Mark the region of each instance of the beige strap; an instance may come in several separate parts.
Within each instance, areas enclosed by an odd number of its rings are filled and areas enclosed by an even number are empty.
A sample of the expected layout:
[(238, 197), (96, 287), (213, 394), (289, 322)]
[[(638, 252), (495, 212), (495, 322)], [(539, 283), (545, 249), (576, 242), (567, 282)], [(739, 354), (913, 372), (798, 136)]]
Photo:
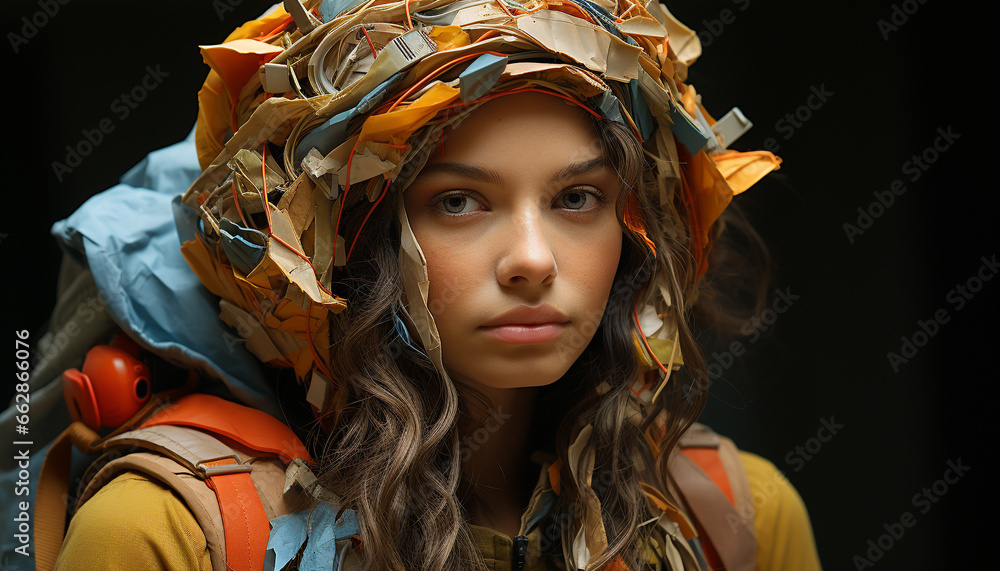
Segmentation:
[(680, 492), (710, 539), (727, 571), (753, 571), (756, 566), (757, 545), (752, 523), (748, 523), (737, 511), (717, 485), (688, 457), (680, 453), (674, 453), (671, 458), (671, 473)]
[(213, 458), (232, 456), (247, 466), (268, 520), (303, 509), (309, 501), (304, 495), (284, 494), (285, 470), (279, 461), (268, 458), (256, 458), (253, 451), (235, 442), (225, 443), (198, 429), (169, 425), (159, 425), (124, 433), (104, 441), (105, 450), (111, 454), (122, 447), (147, 449), (155, 452), (136, 452), (111, 460), (93, 475), (80, 499), (80, 506), (116, 476), (127, 470), (137, 470), (161, 482), (177, 492), (189, 508), (204, 532), (214, 569), (226, 569), (226, 547), (222, 514), (216, 494), (207, 484), (198, 466)]
[(733, 496), (733, 504), (738, 515), (743, 519), (751, 533), (755, 534), (754, 527), (755, 509), (753, 505), (749, 479), (745, 466), (739, 456), (738, 451), (733, 441), (725, 437), (720, 437), (719, 456), (725, 470)]
[(253, 458), (253, 454), (241, 454), (235, 449), (227, 445), (205, 432), (181, 426), (165, 425), (158, 425), (152, 427), (139, 429), (121, 434), (105, 441), (104, 445), (105, 449), (124, 447), (137, 447), (154, 450), (184, 465), (194, 473), (204, 468), (199, 465), (206, 461), (236, 455), (238, 462), (243, 463)]
[(677, 445), (683, 448), (690, 447), (711, 448), (718, 448), (722, 441), (722, 438), (707, 426), (700, 423), (694, 423), (681, 437)]
[(225, 570), (225, 542), (221, 510), (214, 492), (204, 482), (193, 475), (188, 467), (162, 455), (148, 452), (136, 452), (111, 461), (100, 470), (90, 482), (82, 495), (77, 510), (101, 488), (123, 472), (130, 470), (141, 472), (173, 489), (182, 499), (194, 516), (205, 535), (206, 543), (210, 553), (213, 569)]

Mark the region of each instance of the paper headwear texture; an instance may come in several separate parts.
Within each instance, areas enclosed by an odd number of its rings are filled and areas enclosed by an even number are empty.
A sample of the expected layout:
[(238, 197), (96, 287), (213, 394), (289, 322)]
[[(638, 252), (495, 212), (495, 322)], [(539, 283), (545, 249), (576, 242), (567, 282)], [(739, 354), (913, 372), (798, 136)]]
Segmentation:
[[(605, 120), (623, 124), (641, 142), (657, 178), (650, 203), (677, 206), (687, 227), (676, 230), (677, 219), (661, 218), (645, 229), (633, 203), (624, 223), (651, 245), (646, 233), (669, 230), (686, 241), (702, 274), (712, 239), (711, 228), (731, 199), (780, 165), (780, 159), (765, 151), (743, 153), (726, 149), (751, 123), (736, 109), (716, 123), (687, 79), (687, 69), (702, 53), (696, 33), (678, 22), (660, 3), (631, 0), (399, 0), (290, 0), (236, 31), (222, 44), (202, 47), (205, 60), (212, 69), (199, 96), (198, 149), (203, 172), (183, 197), (184, 204), (200, 217), (195, 239), (184, 244), (181, 251), (207, 287), (225, 301), (222, 312), (227, 322), (245, 323), (252, 350), (270, 364), (292, 367), (301, 383), (314, 378), (329, 378), (329, 322), (349, 304), (335, 289), (336, 275), (349, 265), (356, 236), (346, 236), (338, 224), (346, 208), (376, 209), (388, 192), (403, 192), (421, 168), (444, 128), (455, 124), (488, 99), (531, 88), (573, 101)], [(435, 367), (444, 375), (439, 335), (427, 305), (428, 280), (425, 260), (401, 208), (397, 215), (402, 229), (400, 258), (407, 318)], [(657, 308), (646, 308), (636, 348), (680, 366), (675, 324), (657, 320)], [(316, 401), (332, 407), (339, 399), (325, 397)], [(660, 303), (671, 306), (665, 288)]]

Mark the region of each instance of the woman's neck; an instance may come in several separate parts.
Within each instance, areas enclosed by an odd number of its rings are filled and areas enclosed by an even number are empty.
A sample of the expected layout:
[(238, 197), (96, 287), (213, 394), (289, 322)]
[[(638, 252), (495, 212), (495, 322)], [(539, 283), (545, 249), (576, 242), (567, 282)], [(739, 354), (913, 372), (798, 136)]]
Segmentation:
[(476, 524), (502, 528), (508, 535), (516, 535), (514, 519), (519, 519), (527, 504), (537, 475), (531, 473), (529, 434), (537, 391), (537, 387), (502, 389), (475, 387), (491, 400), (492, 404), (487, 410), (475, 410), (476, 417), (469, 423), (460, 440), (460, 453), (463, 477), (469, 482), (474, 499), (466, 507)]

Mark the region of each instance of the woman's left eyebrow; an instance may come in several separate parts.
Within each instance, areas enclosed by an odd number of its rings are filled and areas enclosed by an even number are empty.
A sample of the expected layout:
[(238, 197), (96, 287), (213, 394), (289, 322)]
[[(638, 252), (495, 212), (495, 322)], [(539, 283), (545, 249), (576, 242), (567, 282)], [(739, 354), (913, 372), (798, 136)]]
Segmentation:
[(574, 163), (562, 169), (553, 175), (550, 179), (550, 183), (554, 183), (563, 180), (568, 179), (595, 170), (613, 166), (609, 158), (604, 155), (584, 161)]

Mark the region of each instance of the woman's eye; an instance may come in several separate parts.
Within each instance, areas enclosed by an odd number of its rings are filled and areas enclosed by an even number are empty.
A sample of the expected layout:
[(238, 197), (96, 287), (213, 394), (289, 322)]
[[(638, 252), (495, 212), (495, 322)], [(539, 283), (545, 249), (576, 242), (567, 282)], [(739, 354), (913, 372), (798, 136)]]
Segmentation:
[(478, 200), (466, 194), (450, 194), (441, 198), (437, 203), (448, 214), (465, 214), (475, 211), (480, 204)]
[(603, 197), (596, 191), (574, 190), (566, 193), (560, 197), (560, 201), (565, 208), (572, 210), (588, 210), (594, 208), (597, 203), (603, 202)]

